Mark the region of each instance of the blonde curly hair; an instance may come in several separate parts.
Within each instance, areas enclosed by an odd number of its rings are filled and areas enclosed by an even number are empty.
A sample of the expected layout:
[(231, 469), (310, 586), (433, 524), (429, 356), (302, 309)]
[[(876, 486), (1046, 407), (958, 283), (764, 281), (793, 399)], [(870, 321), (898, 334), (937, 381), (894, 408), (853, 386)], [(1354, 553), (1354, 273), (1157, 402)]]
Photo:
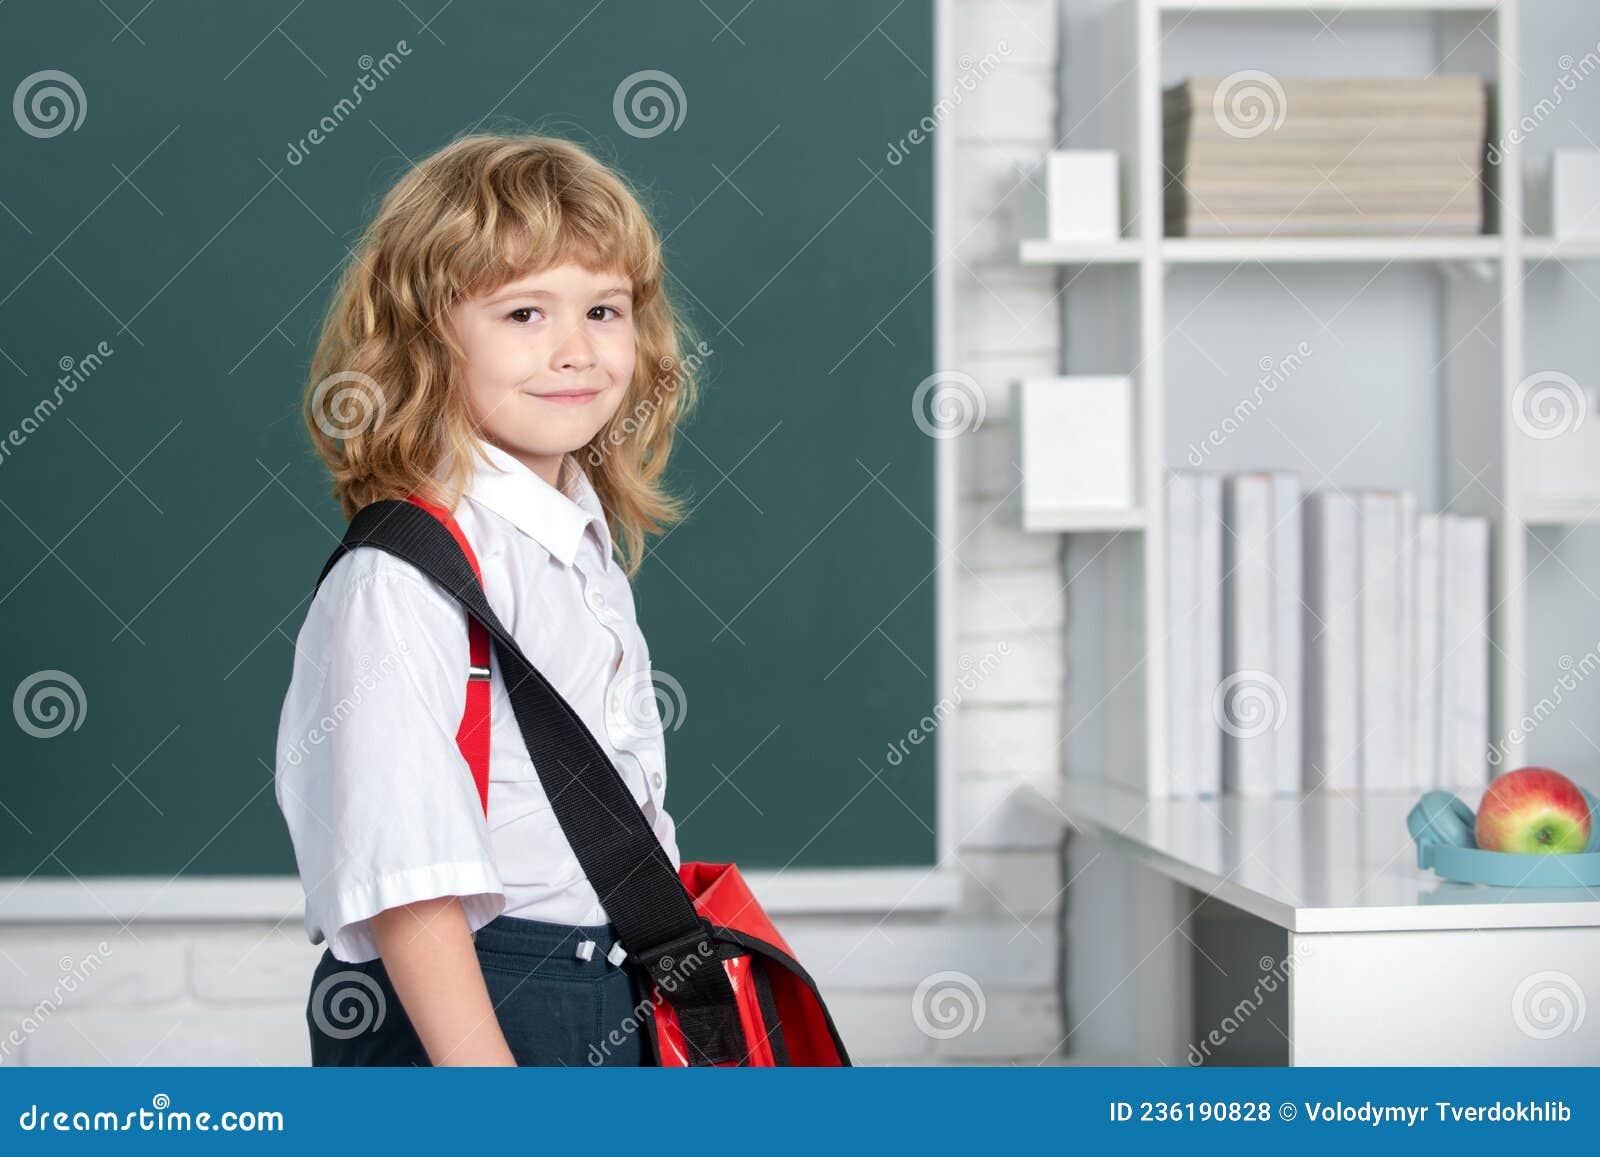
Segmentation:
[(415, 494), (454, 510), (475, 469), (478, 432), (463, 389), (464, 354), (445, 319), (453, 303), (568, 261), (595, 272), (621, 272), (631, 277), (637, 353), (634, 377), (613, 418), (575, 456), (599, 496), (628, 577), (639, 570), (647, 534), (658, 534), (685, 516), (680, 502), (661, 483), (677, 425), (695, 403), (700, 356), (680, 357), (683, 346), (704, 351), (666, 297), (660, 238), (634, 193), (619, 175), (569, 140), (537, 135), (479, 134), (460, 138), (415, 165), (387, 192), (347, 263), (325, 314), (303, 401), (303, 415), (316, 451), (327, 465), (346, 520), (367, 503)]

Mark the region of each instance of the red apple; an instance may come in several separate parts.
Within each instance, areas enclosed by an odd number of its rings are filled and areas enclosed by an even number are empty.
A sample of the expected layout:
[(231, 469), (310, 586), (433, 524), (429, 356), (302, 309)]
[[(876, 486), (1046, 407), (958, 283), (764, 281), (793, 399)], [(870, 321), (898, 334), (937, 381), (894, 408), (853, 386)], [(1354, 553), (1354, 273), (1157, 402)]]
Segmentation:
[(1475, 834), (1478, 847), (1494, 851), (1528, 853), (1573, 853), (1585, 851), (1590, 836), (1591, 819), (1586, 799), (1574, 781), (1553, 770), (1540, 767), (1526, 767), (1501, 775), (1490, 782), (1476, 815)]

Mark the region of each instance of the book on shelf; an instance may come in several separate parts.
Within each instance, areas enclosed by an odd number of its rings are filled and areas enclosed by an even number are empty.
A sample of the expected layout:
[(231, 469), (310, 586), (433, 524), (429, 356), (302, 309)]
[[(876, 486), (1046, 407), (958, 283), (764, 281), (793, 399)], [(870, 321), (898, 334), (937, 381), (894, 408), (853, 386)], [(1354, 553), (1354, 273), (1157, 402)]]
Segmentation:
[(1166, 503), (1167, 630), (1169, 793), (1183, 799), (1199, 794), (1200, 720), (1196, 706), (1200, 696), (1200, 628), (1199, 605), (1203, 598), (1199, 580), (1199, 477), (1193, 474), (1172, 471), (1167, 477)]
[(1223, 490), (1223, 677), (1214, 696), (1214, 711), (1222, 731), (1222, 790), (1239, 795), (1266, 795), (1299, 789), (1298, 767), (1279, 768), (1284, 753), (1299, 751), (1300, 704), (1290, 699), (1290, 688), (1299, 689), (1299, 676), (1280, 667), (1281, 657), (1300, 653), (1298, 638), (1278, 640), (1278, 634), (1299, 635), (1298, 578), (1294, 575), (1293, 608), (1278, 605), (1290, 592), (1274, 572), (1285, 551), (1299, 555), (1299, 518), (1277, 521), (1275, 489), (1293, 493), (1284, 500), (1298, 502), (1298, 484), (1293, 475), (1261, 472), (1226, 477)]
[(1222, 476), (1214, 473), (1198, 474), (1198, 577), (1198, 685), (1203, 693), (1194, 708), (1200, 719), (1200, 739), (1196, 795), (1215, 796), (1222, 792), (1222, 731), (1211, 701), (1211, 694), (1223, 678), (1222, 608), (1221, 594), (1224, 572)]
[(1210, 114), (1220, 87), (1224, 97), (1246, 102), (1251, 92), (1258, 92), (1267, 103), (1281, 100), (1286, 112), (1307, 115), (1343, 115), (1350, 111), (1428, 113), (1450, 116), (1484, 115), (1487, 108), (1485, 82), (1475, 73), (1448, 73), (1425, 76), (1263, 76), (1258, 82), (1236, 72), (1227, 76), (1202, 76), (1187, 78), (1163, 91), (1163, 106), (1168, 109), (1200, 109)]
[(1263, 474), (1229, 476), (1224, 483), (1224, 543), (1223, 640), (1224, 678), (1214, 693), (1214, 708), (1223, 731), (1223, 790), (1231, 794), (1260, 795), (1272, 792), (1275, 742), (1271, 733), (1255, 727), (1254, 712), (1271, 709), (1260, 695), (1271, 688), (1261, 682), (1261, 673), (1270, 672), (1273, 663), (1270, 561), (1270, 476)]
[(1167, 522), (1168, 693), (1170, 792), (1177, 797), (1214, 796), (1221, 791), (1221, 729), (1213, 710), (1213, 696), (1222, 679), (1221, 605), (1222, 559), (1221, 477), (1216, 474), (1173, 472), (1167, 478)]
[(1488, 525), (1485, 519), (1420, 512), (1414, 491), (1303, 491), (1294, 472), (1260, 471), (1233, 475), (1173, 472), (1167, 482), (1168, 719), (1172, 794), (1185, 796), (1294, 794), (1304, 790), (1424, 790), (1482, 784), (1488, 776)]
[(1180, 135), (1202, 140), (1220, 137), (1282, 141), (1452, 140), (1477, 136), (1480, 146), (1487, 119), (1487, 89), (1480, 76), (1455, 74), (1420, 78), (1355, 78), (1263, 77), (1260, 83), (1235, 77), (1194, 77), (1163, 91), (1162, 114), (1167, 136)]
[(1421, 791), (1439, 786), (1440, 708), (1443, 681), (1442, 677), (1441, 554), (1441, 515), (1423, 512), (1418, 518), (1416, 562), (1416, 628), (1413, 663), (1416, 693), (1416, 710), (1412, 736), (1412, 786)]
[(1275, 731), (1274, 790), (1281, 794), (1298, 793), (1302, 787), (1303, 706), (1302, 565), (1302, 492), (1298, 475), (1286, 470), (1271, 473), (1271, 574), (1273, 585), (1273, 674), (1282, 688), (1286, 718)]
[(1481, 183), (1476, 169), (1453, 158), (1434, 163), (1413, 155), (1377, 164), (1354, 163), (1341, 151), (1328, 150), (1324, 156), (1315, 154), (1293, 161), (1263, 158), (1257, 161), (1226, 160), (1217, 162), (1190, 159), (1178, 169), (1168, 168), (1168, 181), (1196, 191), (1295, 192), (1303, 195), (1325, 189), (1338, 190), (1352, 195), (1376, 191), (1404, 191), (1416, 193), (1446, 194)]
[(1401, 742), (1402, 724), (1399, 702), (1401, 672), (1399, 567), (1397, 553), (1399, 530), (1399, 498), (1394, 492), (1365, 492), (1360, 495), (1360, 580), (1358, 614), (1361, 693), (1360, 752), (1360, 785), (1364, 790), (1400, 786), (1402, 760), (1409, 757)]
[(1442, 530), (1442, 642), (1441, 751), (1437, 782), (1444, 787), (1483, 786), (1488, 779), (1488, 595), (1489, 539), (1486, 519), (1445, 515)]
[(1480, 184), (1476, 182), (1424, 188), (1351, 189), (1330, 183), (1320, 186), (1293, 186), (1286, 189), (1172, 185), (1167, 189), (1167, 213), (1222, 217), (1233, 215), (1293, 214), (1322, 215), (1410, 215), (1428, 218), (1437, 214), (1478, 212), (1482, 193)]
[[(1481, 149), (1485, 122), (1477, 116), (1413, 116), (1397, 109), (1365, 117), (1288, 115), (1277, 127), (1268, 127), (1259, 135), (1243, 139), (1325, 145), (1331, 150), (1342, 144), (1347, 150), (1365, 142), (1443, 142), (1450, 144), (1473, 142)], [(1164, 118), (1164, 132), (1170, 136), (1184, 134), (1197, 143), (1240, 139), (1240, 128), (1230, 125), (1226, 118), (1217, 116), (1208, 103), (1203, 110), (1192, 110), (1176, 116), (1169, 112)]]
[(1231, 214), (1227, 218), (1202, 220), (1185, 217), (1169, 217), (1166, 222), (1166, 235), (1177, 237), (1253, 237), (1269, 235), (1292, 236), (1366, 236), (1479, 235), (1482, 230), (1482, 216), (1478, 211), (1427, 216), (1412, 214), (1328, 214), (1320, 215), (1284, 214)]
[(1397, 491), (1397, 518), (1395, 552), (1398, 593), (1398, 629), (1396, 639), (1399, 655), (1397, 666), (1399, 687), (1398, 704), (1400, 726), (1393, 769), (1394, 787), (1420, 787), (1420, 776), (1412, 762), (1417, 722), (1416, 714), (1420, 673), (1415, 666), (1418, 605), (1418, 564), (1417, 555), (1419, 520), (1417, 496), (1413, 491)]
[(1163, 93), (1164, 215), (1169, 236), (1281, 233), (1307, 235), (1475, 234), (1482, 231), (1484, 216), (1482, 177), (1487, 121), (1487, 94), (1483, 79), (1473, 75), (1375, 78), (1274, 77), (1263, 75), (1191, 78)]
[(1360, 139), (1284, 140), (1274, 135), (1196, 139), (1185, 135), (1168, 139), (1163, 153), (1168, 179), (1185, 179), (1191, 174), (1225, 174), (1234, 179), (1281, 176), (1304, 180), (1306, 174), (1355, 173), (1355, 179), (1379, 179), (1387, 168), (1407, 172), (1445, 172), (1467, 176), (1480, 172), (1485, 142), (1475, 133), (1447, 139), (1400, 140), (1377, 138)]
[(1361, 690), (1358, 608), (1360, 585), (1360, 509), (1355, 499), (1341, 491), (1326, 490), (1310, 493), (1305, 502), (1304, 580), (1305, 690), (1305, 780), (1307, 789), (1352, 790), (1360, 786)]

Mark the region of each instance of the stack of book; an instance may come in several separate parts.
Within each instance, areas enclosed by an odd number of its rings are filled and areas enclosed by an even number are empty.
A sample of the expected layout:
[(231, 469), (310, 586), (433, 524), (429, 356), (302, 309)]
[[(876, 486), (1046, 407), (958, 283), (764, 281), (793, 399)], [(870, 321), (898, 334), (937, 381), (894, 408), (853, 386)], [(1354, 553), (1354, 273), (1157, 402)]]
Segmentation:
[(1427, 790), (1436, 787), (1482, 786), (1488, 780), (1488, 625), (1489, 537), (1486, 519), (1418, 512), (1414, 493), (1404, 492), (1316, 492), (1306, 505), (1306, 787)]
[(1370, 78), (1279, 78), (1255, 73), (1188, 80), (1164, 92), (1165, 210), (1167, 235), (1374, 235), (1475, 234), (1483, 231), (1482, 171), (1486, 137), (1487, 97), (1483, 79), (1470, 75)]
[(1233, 475), (1173, 472), (1167, 484), (1168, 714), (1171, 791), (1176, 796), (1292, 794), (1317, 789), (1415, 790), (1482, 785), (1488, 780), (1488, 526), (1484, 519), (1420, 512), (1411, 492), (1302, 492), (1297, 476), (1287, 471)]

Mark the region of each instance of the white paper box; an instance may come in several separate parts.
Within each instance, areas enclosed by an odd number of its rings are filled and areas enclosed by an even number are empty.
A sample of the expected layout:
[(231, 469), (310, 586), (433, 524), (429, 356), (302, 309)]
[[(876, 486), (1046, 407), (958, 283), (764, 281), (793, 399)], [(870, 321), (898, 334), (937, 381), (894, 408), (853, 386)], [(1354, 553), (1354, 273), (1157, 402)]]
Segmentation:
[(1554, 151), (1550, 179), (1552, 203), (1552, 228), (1555, 236), (1564, 239), (1587, 239), (1600, 238), (1600, 151), (1587, 149), (1559, 149)]
[(1013, 382), (1012, 413), (1014, 448), (1021, 475), (1019, 494), (1024, 529), (1052, 529), (1070, 521), (1074, 511), (1130, 510), (1134, 505), (1132, 382), (1122, 376), (1070, 376)]
[[(1520, 452), (1525, 500), (1555, 504), (1600, 503), (1600, 393), (1592, 386), (1566, 380), (1544, 387), (1554, 392), (1548, 402), (1549, 413), (1559, 420), (1554, 424), (1539, 425), (1534, 422), (1542, 413), (1533, 408), (1539, 405), (1536, 395), (1523, 402), (1523, 409), (1533, 414), (1528, 426), (1547, 436), (1537, 437), (1518, 425), (1514, 432), (1521, 442)], [(1568, 408), (1555, 408), (1559, 402)], [(1574, 391), (1582, 391), (1581, 400)]]
[(1020, 170), (1016, 198), (1019, 235), (1023, 238), (1056, 241), (1097, 242), (1117, 240), (1120, 233), (1117, 153), (1110, 150), (1059, 150), (1046, 153), (1042, 161)]

